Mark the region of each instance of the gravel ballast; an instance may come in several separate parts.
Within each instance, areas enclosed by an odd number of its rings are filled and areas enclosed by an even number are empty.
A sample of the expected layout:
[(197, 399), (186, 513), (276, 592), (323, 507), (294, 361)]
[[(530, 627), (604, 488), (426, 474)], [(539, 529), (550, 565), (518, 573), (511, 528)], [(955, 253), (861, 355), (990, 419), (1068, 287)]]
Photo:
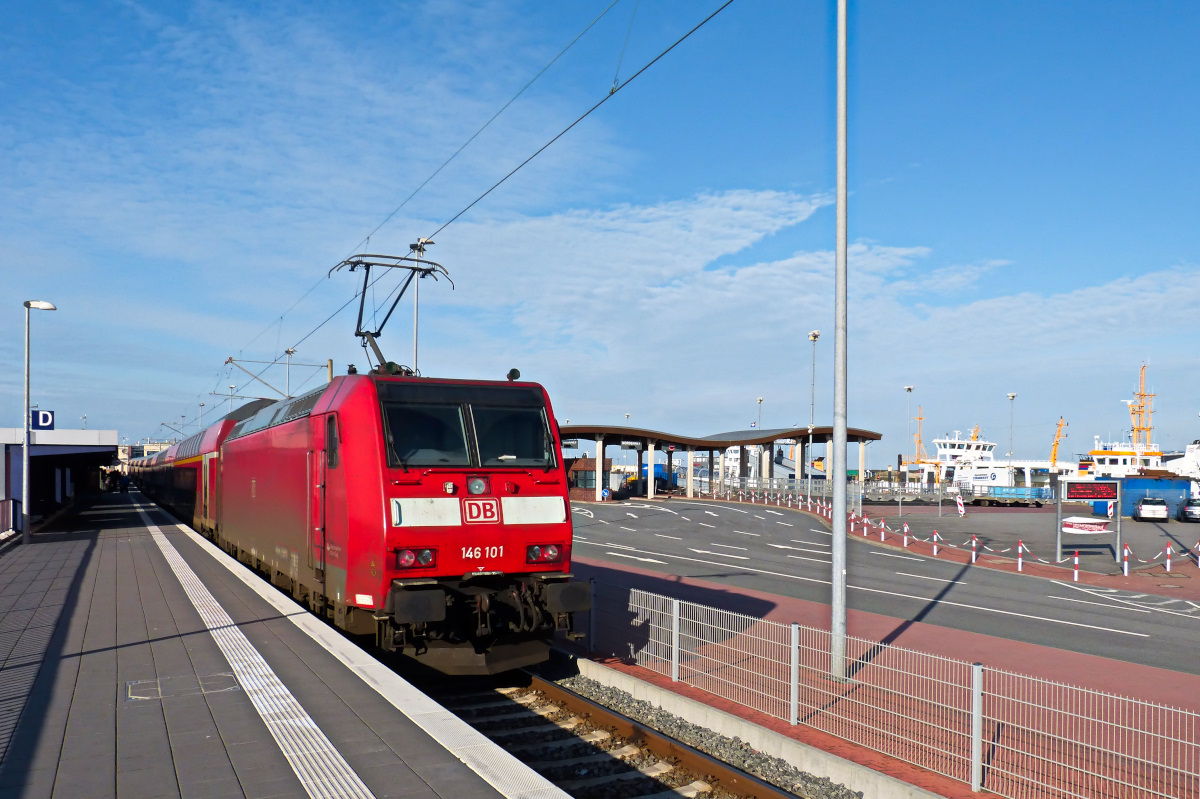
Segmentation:
[(720, 760), (805, 799), (863, 799), (863, 793), (851, 790), (826, 778), (815, 776), (795, 768), (782, 759), (759, 752), (736, 737), (730, 738), (685, 721), (645, 701), (636, 699), (623, 691), (602, 684), (586, 677), (576, 675), (554, 680), (557, 684)]

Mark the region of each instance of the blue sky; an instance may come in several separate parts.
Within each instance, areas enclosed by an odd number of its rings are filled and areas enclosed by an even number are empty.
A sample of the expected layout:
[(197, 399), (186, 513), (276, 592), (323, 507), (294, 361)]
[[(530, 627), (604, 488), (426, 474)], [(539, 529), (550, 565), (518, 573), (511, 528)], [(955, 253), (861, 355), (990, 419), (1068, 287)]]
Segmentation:
[[(51, 299), (61, 310), (34, 316), (34, 401), (59, 413), (59, 425), (115, 428), (131, 439), (168, 435), (163, 420), (195, 427), (201, 401), (209, 415), (230, 383), (256, 394), (224, 359), (274, 360), (354, 294), (357, 280), (343, 273), (320, 279), (611, 2), (148, 3), (124, 2), (8, 4), (0, 15), (0, 275), (11, 312), (0, 316), (0, 425), (19, 426), (23, 298)], [(1008, 442), (1008, 392), (1016, 391), (1016, 453), (1046, 458), (1059, 415), (1070, 422), (1067, 452), (1087, 450), (1094, 436), (1121, 437), (1139, 365), (1148, 360), (1159, 443), (1177, 448), (1200, 436), (1194, 343), (1200, 295), (1200, 163), (1197, 158), (1200, 7), (1188, 2), (851, 2), (850, 423), (884, 433), (871, 459), (878, 466), (906, 447), (906, 383), (925, 412), (927, 437), (979, 423), (993, 440)], [(738, 0), (447, 229), (430, 251), (457, 284), (422, 285), (420, 366), (427, 375), (500, 377), (512, 366), (549, 387), (560, 420), (632, 423), (698, 435), (747, 426), (762, 395), (765, 427), (808, 421), (811, 328), (825, 332), (818, 345), (816, 419), (827, 422), (832, 402), (834, 59), (833, 2)], [(398, 252), (430, 233), (720, 4), (622, 0), (369, 241), (370, 252)], [(365, 364), (348, 310), (303, 341), (297, 361)], [(411, 314), (407, 299), (380, 341), (392, 360), (411, 362)], [(315, 385), (312, 369), (294, 368), (292, 384)], [(281, 386), (282, 367), (263, 376)]]

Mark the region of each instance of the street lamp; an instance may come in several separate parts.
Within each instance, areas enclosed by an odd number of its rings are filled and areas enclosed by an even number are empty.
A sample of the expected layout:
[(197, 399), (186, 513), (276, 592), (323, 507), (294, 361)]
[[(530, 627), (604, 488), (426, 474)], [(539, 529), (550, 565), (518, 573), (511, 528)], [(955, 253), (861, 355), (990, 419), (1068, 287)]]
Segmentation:
[(820, 330), (812, 330), (808, 336), (812, 344), (812, 375), (810, 387), (810, 418), (808, 426), (809, 442), (807, 457), (801, 457), (802, 467), (807, 473), (807, 494), (811, 498), (812, 486), (812, 480), (811, 469), (807, 469), (807, 459), (811, 457), (813, 443), (815, 396), (815, 357), (816, 343), (820, 335)]
[(26, 309), (25, 320), (24, 381), (24, 427), (22, 477), (22, 544), (30, 544), (30, 515), (29, 511), (31, 426), (30, 411), (30, 309), (57, 311), (55, 304), (44, 301), (25, 301), (23, 305)]
[(1015, 404), (1016, 393), (1008, 393), (1007, 396), (1010, 402), (1010, 435), (1009, 450), (1006, 456), (1011, 459), (1013, 455), (1013, 435)]
[(229, 387), (230, 391), (229, 404), (230, 402), (229, 408), (231, 414), (233, 410), (233, 404), (235, 385), (230, 383)]
[[(763, 397), (758, 397), (756, 401), (758, 406), (757, 419), (755, 426), (757, 430), (761, 431), (761, 406), (763, 402)], [(759, 461), (755, 475), (756, 478), (761, 478), (763, 470), (762, 457), (762, 450), (760, 445), (759, 456)]]
[(201, 402), (199, 404), (199, 409), (198, 430), (203, 430), (202, 420), (203, 414), (203, 408), (205, 407), (205, 403)]
[(912, 441), (911, 424), (912, 419), (911, 414), (911, 395), (915, 386), (909, 385), (904, 387), (908, 398), (907, 401), (907, 411), (906, 415), (907, 425), (907, 436), (910, 442)]

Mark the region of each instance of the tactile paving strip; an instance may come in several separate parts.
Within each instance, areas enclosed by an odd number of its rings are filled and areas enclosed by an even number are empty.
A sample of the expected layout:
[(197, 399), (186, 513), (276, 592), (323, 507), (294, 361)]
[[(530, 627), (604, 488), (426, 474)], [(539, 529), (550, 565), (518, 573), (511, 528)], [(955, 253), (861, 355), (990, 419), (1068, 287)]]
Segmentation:
[(240, 684), (281, 749), (311, 799), (375, 799), (371, 792), (211, 594), (167, 538), (139, 506), (138, 512), (193, 605), (229, 663)]

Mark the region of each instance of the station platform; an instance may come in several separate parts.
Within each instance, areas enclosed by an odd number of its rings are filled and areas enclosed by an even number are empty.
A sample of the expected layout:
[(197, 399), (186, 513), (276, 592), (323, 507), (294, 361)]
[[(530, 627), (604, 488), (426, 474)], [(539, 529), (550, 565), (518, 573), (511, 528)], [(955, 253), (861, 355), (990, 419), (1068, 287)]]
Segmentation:
[(356, 645), (206, 541), (135, 493), (109, 496), (23, 545), (7, 542), (0, 553), (0, 798), (175, 797), (380, 797), (479, 799), (564, 796), (560, 791), (469, 728)]

